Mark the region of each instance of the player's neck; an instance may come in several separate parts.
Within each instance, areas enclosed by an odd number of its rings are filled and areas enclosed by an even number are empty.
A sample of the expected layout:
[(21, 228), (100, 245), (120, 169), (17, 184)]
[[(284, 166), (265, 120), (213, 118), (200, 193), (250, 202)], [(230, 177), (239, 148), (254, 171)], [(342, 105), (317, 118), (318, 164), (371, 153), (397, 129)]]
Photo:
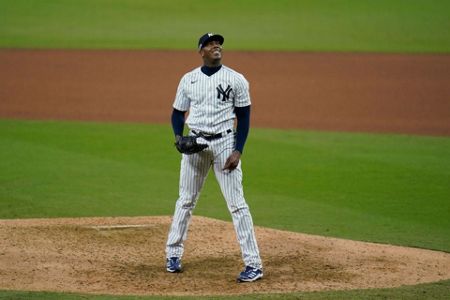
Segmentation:
[(221, 65), (221, 59), (204, 59), (203, 62), (204, 62), (204, 66), (211, 68), (213, 68), (220, 67)]
[(210, 76), (212, 75), (221, 69), (222, 65), (217, 66), (213, 67), (207, 66), (208, 65), (203, 65), (201, 68), (201, 70), (205, 75)]

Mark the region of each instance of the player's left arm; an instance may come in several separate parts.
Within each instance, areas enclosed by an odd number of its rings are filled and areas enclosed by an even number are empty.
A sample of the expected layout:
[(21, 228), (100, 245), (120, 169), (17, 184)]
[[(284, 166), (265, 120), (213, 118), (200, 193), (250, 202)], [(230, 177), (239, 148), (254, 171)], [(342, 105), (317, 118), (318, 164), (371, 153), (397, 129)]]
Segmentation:
[(227, 160), (224, 166), (223, 170), (227, 170), (232, 171), (238, 166), (248, 134), (250, 125), (250, 107), (251, 103), (249, 89), (249, 82), (241, 75), (236, 78), (236, 87), (234, 103), (234, 110), (236, 117), (237, 121), (236, 134), (236, 142), (234, 150)]
[(235, 107), (234, 111), (236, 115), (237, 120), (236, 135), (236, 140), (235, 149), (227, 160), (223, 169), (223, 170), (227, 170), (232, 171), (238, 166), (240, 158), (242, 154), (249, 131), (250, 123), (250, 105), (243, 107)]
[(250, 111), (251, 106), (249, 105), (250, 106), (240, 107), (235, 107), (235, 112), (237, 120), (236, 135), (236, 140), (235, 151), (237, 151), (241, 153), (242, 154), (249, 131), (250, 125)]

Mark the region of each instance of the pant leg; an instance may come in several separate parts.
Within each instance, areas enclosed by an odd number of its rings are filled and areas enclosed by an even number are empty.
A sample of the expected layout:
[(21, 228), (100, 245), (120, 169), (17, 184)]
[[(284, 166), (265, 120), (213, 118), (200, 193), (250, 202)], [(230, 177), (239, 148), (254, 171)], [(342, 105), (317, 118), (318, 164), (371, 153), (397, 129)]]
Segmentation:
[(243, 260), (245, 265), (257, 268), (262, 268), (262, 264), (256, 239), (254, 229), (252, 218), (247, 204), (244, 197), (242, 182), (242, 176), (241, 161), (236, 169), (230, 172), (221, 170), (227, 159), (233, 150), (234, 142), (234, 138), (232, 134), (223, 139), (218, 146), (218, 150), (215, 154), (214, 163), (214, 172), (225, 199), (232, 218), (238, 241), (240, 245)]
[(191, 155), (182, 155), (180, 174), (179, 191), (179, 197), (176, 203), (171, 227), (168, 236), (166, 247), (166, 257), (182, 257), (184, 250), (184, 242), (187, 238), (187, 234), (192, 212), (196, 205), (200, 192), (212, 163), (212, 154), (208, 151), (204, 151), (199, 153)]

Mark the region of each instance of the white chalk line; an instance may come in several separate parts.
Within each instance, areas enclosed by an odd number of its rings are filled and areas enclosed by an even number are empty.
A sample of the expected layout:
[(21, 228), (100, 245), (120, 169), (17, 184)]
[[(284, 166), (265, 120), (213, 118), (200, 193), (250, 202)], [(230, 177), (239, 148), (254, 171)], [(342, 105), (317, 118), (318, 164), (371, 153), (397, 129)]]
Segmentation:
[(126, 225), (102, 225), (88, 226), (84, 226), (87, 228), (99, 230), (109, 230), (120, 229), (124, 229), (143, 228), (154, 227), (157, 225), (146, 224), (134, 225), (128, 224), (124, 224)]

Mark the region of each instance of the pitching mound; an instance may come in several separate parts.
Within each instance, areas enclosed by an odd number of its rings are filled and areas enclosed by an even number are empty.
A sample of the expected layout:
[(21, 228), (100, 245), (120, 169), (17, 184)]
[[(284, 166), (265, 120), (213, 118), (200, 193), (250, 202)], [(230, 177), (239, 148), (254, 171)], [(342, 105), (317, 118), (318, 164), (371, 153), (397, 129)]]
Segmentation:
[(256, 232), (265, 266), (265, 277), (256, 283), (248, 284), (237, 284), (235, 278), (243, 266), (232, 223), (201, 217), (193, 217), (184, 259), (184, 273), (171, 275), (164, 270), (164, 246), (171, 219), (167, 217), (138, 217), (129, 218), (32, 219), (28, 220), (0, 220), (0, 238), (2, 245), (0, 252), (0, 289), (40, 291), (56, 291), (109, 294), (160, 295), (216, 295), (349, 289), (393, 287), (450, 279), (450, 254), (434, 251), (328, 238), (257, 227)]

